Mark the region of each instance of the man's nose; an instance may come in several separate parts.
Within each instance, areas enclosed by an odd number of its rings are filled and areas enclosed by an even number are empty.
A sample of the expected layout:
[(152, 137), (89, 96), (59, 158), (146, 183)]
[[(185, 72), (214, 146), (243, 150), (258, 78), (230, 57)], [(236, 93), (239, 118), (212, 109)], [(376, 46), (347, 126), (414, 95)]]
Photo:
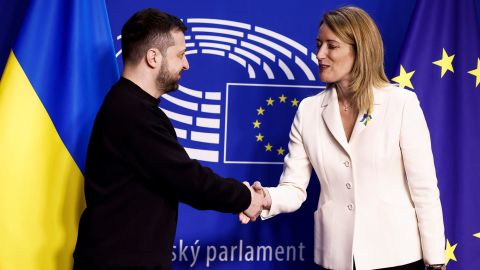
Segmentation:
[(184, 56), (183, 63), (183, 70), (188, 70), (189, 68), (189, 63), (186, 57), (187, 56)]

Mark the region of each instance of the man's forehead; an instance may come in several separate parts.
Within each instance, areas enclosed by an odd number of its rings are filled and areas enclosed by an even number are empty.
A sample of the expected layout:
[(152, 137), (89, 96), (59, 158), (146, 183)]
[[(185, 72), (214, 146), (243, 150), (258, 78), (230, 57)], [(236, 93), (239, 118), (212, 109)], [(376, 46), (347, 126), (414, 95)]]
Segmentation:
[(184, 40), (185, 39), (185, 35), (184, 35), (183, 31), (182, 31), (178, 29), (173, 29), (175, 30), (171, 30), (170, 33), (172, 36), (173, 37), (176, 39)]
[(177, 31), (173, 32), (172, 30), (171, 34), (174, 42), (174, 44), (173, 44), (167, 48), (167, 51), (170, 51), (174, 53), (179, 52), (185, 49), (186, 48), (185, 37), (182, 31)]

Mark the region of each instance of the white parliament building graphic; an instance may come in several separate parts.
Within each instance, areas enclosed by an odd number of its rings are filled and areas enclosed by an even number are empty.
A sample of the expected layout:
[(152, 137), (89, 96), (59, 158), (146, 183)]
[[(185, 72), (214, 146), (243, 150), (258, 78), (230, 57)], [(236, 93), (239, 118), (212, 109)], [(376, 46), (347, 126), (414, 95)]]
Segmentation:
[[(171, 120), (176, 132), (177, 136), (191, 158), (203, 161), (218, 163), (259, 164), (282, 164), (283, 159), (273, 160), (256, 160), (246, 157), (234, 158), (228, 146), (232, 131), (228, 128), (231, 123), (232, 110), (229, 106), (234, 98), (233, 91), (240, 91), (244, 93), (261, 89), (277, 90), (280, 100), (275, 100), (276, 104), (283, 102), (298, 107), (299, 100), (293, 99), (286, 102), (286, 96), (281, 92), (288, 88), (290, 92), (295, 91), (308, 90), (309, 96), (323, 89), (316, 78), (318, 63), (315, 53), (295, 40), (268, 29), (237, 21), (203, 18), (188, 18), (183, 20), (188, 28), (185, 38), (187, 50), (186, 54), (189, 61), (194, 57), (206, 58), (206, 56), (221, 57), (228, 61), (232, 61), (242, 67), (252, 81), (261, 76), (269, 83), (256, 83), (247, 81), (239, 82), (224, 82), (225, 89), (199, 89), (193, 85), (180, 85), (178, 91), (162, 95), (160, 107)], [(281, 147), (274, 149), (270, 143), (260, 146), (264, 150), (283, 156), (286, 152), (288, 140), (288, 133)], [(255, 106), (259, 116), (265, 112), (264, 108), (274, 104), (267, 100), (266, 104)], [(264, 135), (260, 131), (256, 136), (257, 141), (263, 141)], [(260, 121), (254, 119), (253, 127), (260, 129)], [(310, 82), (312, 85), (299, 85), (297, 81)], [(287, 126), (289, 130), (292, 118), (288, 120)], [(116, 54), (118, 58), (121, 53), (121, 48)], [(118, 35), (117, 40), (122, 38)], [(277, 97), (273, 95), (272, 100)], [(256, 101), (247, 101), (251, 103)]]

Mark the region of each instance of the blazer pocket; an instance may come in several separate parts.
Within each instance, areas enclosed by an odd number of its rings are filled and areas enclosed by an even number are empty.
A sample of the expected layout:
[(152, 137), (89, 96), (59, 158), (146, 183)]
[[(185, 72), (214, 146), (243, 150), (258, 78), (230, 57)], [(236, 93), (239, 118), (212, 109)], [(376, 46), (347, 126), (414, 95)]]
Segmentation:
[(317, 264), (323, 262), (325, 257), (328, 257), (328, 243), (330, 243), (329, 237), (332, 237), (331, 233), (332, 227), (332, 217), (330, 213), (334, 210), (331, 209), (333, 205), (330, 200), (314, 212), (314, 259)]

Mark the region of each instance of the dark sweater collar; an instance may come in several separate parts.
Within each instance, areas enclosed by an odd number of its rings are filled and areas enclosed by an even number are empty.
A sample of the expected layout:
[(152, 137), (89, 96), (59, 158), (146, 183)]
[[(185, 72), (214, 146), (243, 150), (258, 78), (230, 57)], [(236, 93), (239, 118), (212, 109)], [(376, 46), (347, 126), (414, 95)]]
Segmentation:
[(120, 85), (124, 85), (127, 89), (129, 89), (140, 98), (153, 104), (158, 105), (160, 100), (152, 96), (141, 88), (136, 84), (133, 82), (121, 76), (119, 82)]

